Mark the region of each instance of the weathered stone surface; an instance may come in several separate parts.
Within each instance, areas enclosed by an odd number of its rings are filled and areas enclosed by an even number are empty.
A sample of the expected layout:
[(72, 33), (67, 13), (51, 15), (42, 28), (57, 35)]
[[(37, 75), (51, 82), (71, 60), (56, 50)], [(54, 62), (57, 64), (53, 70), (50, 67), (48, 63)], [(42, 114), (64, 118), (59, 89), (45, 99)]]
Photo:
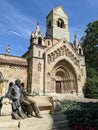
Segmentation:
[(54, 108), (54, 112), (58, 112), (61, 111), (62, 107), (59, 101), (54, 101), (53, 104)]
[(12, 111), (12, 104), (11, 106), (12, 102), (12, 101), (7, 98), (3, 98), (2, 104), (1, 113), (0, 112), (1, 116), (6, 116), (11, 115)]
[[(12, 120), (11, 117), (7, 116), (1, 116), (0, 121), (0, 130), (41, 130), (39, 129), (44, 130), (62, 130), (64, 129), (62, 128), (66, 128), (64, 130), (68, 130), (70, 129), (66, 129), (68, 126), (68, 122), (66, 118), (66, 116), (61, 113), (57, 114), (59, 115), (55, 114), (51, 115), (49, 114), (45, 114), (41, 115), (44, 117), (41, 119), (35, 118), (35, 117), (23, 119), (24, 120)], [(56, 118), (56, 120), (53, 119)], [(60, 117), (61, 114), (61, 118)], [(60, 119), (62, 118), (62, 120)]]
[(46, 35), (47, 36), (43, 37), (38, 23), (37, 26), (35, 30), (31, 35), (30, 40), (30, 44), (28, 50), (23, 56), (24, 57), (19, 57), (8, 55), (0, 55), (0, 92), (1, 94), (5, 94), (8, 89), (9, 82), (14, 82), (17, 77), (23, 82), (25, 87), (28, 92), (34, 92), (38, 95), (43, 94), (49, 94), (54, 93), (59, 94), (68, 94), (77, 95), (81, 97), (83, 97), (83, 88), (86, 80), (86, 76), (85, 59), (83, 55), (83, 51), (78, 41), (77, 43), (76, 37), (73, 44), (70, 43), (68, 24), (68, 17), (64, 10), (62, 6), (58, 6), (50, 12), (48, 15), (46, 19)]

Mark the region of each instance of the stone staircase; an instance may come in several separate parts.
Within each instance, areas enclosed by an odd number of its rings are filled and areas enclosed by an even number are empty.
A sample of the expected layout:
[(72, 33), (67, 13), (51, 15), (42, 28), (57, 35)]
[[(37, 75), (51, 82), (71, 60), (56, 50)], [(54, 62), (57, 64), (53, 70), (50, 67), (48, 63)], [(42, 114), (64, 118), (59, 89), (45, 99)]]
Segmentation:
[(70, 130), (70, 128), (68, 126), (68, 121), (66, 117), (66, 115), (65, 115), (60, 112), (59, 113), (49, 114), (45, 114), (41, 115), (44, 117), (42, 119), (36, 118), (35, 117), (29, 118), (18, 120), (13, 120), (12, 121), (11, 116), (1, 116), (0, 119), (0, 130), (41, 130), (39, 129), (44, 130)]

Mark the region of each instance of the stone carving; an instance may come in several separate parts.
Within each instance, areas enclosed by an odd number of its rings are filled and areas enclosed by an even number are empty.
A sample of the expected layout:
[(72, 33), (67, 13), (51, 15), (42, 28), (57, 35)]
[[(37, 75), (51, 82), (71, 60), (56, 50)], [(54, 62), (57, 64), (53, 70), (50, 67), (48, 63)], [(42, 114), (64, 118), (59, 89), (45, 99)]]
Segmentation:
[(56, 101), (55, 99), (53, 104), (54, 108), (54, 112), (60, 112), (62, 108), (61, 105), (60, 101), (56, 99)]
[[(30, 115), (31, 117), (31, 114), (29, 110), (31, 110), (28, 108), (31, 108), (31, 106), (34, 112), (36, 117), (38, 118), (42, 118), (40, 114), (40, 111), (36, 102), (33, 98), (29, 93), (25, 92), (24, 88), (24, 84), (20, 82), (22, 81), (18, 79), (16, 81), (15, 79), (15, 83), (14, 86), (12, 82), (10, 82), (8, 91), (4, 96), (0, 97), (0, 101), (2, 106), (1, 111), (1, 115), (12, 115), (12, 118), (15, 119), (23, 119), (27, 117), (29, 113)], [(11, 99), (11, 104), (10, 102)]]
[(61, 56), (64, 55), (65, 55), (65, 56), (70, 58), (72, 62), (74, 62), (75, 65), (79, 67), (79, 59), (76, 57), (75, 56), (65, 45), (61, 46), (63, 47), (57, 48), (57, 50), (55, 50), (49, 54), (47, 56), (47, 61), (49, 65), (50, 63), (56, 61), (54, 60)]
[(2, 108), (0, 114), (2, 116), (7, 116), (12, 114), (12, 101), (7, 98), (3, 98), (2, 102), (1, 106), (2, 104)]

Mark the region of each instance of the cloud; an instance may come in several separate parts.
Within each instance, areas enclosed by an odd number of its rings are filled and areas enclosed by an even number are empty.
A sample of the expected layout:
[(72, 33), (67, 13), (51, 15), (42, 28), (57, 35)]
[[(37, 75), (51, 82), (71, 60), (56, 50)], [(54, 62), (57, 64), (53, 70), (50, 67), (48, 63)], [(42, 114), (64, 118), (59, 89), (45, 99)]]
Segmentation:
[(15, 31), (10, 30), (9, 33), (10, 33), (19, 37), (25, 38), (26, 39), (30, 39), (28, 37)]
[[(4, 34), (5, 32), (12, 33), (15, 35), (26, 38), (28, 39), (29, 35), (30, 37), (30, 32), (31, 34), (33, 27), (32, 29), (32, 25), (35, 25), (36, 21), (35, 23), (35, 19), (31, 19), (21, 12), (12, 6), (11, 4), (7, 3), (7, 1), (3, 0), (2, 2), (1, 0), (0, 7), (0, 20), (1, 18), (0, 23), (0, 27), (1, 29), (0, 34)], [(12, 30), (16, 30), (14, 31), (12, 31)], [(10, 32), (9, 30), (10, 30), (11, 30)]]

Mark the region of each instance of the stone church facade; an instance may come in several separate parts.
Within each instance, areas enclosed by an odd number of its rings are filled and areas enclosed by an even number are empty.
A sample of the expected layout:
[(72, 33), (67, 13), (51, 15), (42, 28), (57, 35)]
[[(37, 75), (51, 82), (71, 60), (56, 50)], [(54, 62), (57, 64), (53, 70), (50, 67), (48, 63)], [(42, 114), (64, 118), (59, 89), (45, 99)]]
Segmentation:
[(3, 94), (7, 91), (9, 82), (14, 82), (17, 78), (21, 79), (25, 86), (25, 88), (28, 92), (32, 92), (36, 91), (40, 94), (74, 94), (83, 97), (83, 88), (85, 84), (86, 77), (85, 60), (81, 46), (75, 37), (74, 42), (72, 45), (70, 42), (70, 35), (68, 29), (68, 17), (62, 6), (58, 6), (50, 12), (46, 18), (46, 35), (44, 38), (41, 32), (40, 27), (38, 23), (37, 24), (35, 31), (31, 33), (30, 42), (30, 43), (29, 47), (27, 51), (22, 57), (12, 56), (8, 54), (0, 54), (0, 93)]

